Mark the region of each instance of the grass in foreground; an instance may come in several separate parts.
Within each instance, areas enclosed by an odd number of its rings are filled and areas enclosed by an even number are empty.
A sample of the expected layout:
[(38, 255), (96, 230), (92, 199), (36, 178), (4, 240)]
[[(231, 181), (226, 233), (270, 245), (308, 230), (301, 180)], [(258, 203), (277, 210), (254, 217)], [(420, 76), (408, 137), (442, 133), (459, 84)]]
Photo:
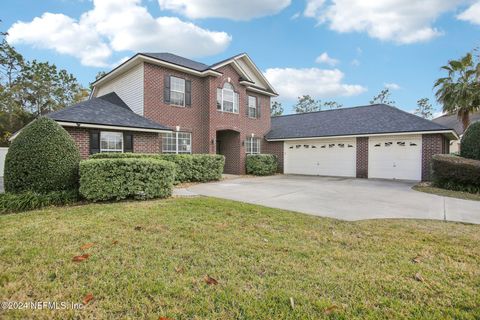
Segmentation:
[[(33, 310), (0, 311), (0, 318), (88, 318), (105, 319), (110, 318), (157, 319), (161, 316), (176, 319), (296, 319), (315, 318), (356, 319), (403, 318), (430, 319), (439, 318), (474, 319), (480, 317), (480, 226), (435, 221), (383, 220), (356, 222), (344, 222), (212, 198), (185, 198), (155, 201), (89, 205), (67, 208), (57, 208), (0, 217), (0, 301), (53, 301), (80, 302), (91, 292), (95, 298), (81, 310)], [(91, 255), (83, 262), (72, 262), (72, 258), (85, 253)], [(218, 285), (208, 285), (204, 279), (206, 275), (218, 280)], [(81, 251), (80, 246), (93, 242), (92, 247)]]
[(475, 194), (466, 192), (449, 190), (440, 188), (434, 187), (428, 184), (418, 184), (411, 188), (414, 190), (418, 191), (437, 195), (442, 196), (455, 198), (467, 200), (480, 201), (480, 194)]

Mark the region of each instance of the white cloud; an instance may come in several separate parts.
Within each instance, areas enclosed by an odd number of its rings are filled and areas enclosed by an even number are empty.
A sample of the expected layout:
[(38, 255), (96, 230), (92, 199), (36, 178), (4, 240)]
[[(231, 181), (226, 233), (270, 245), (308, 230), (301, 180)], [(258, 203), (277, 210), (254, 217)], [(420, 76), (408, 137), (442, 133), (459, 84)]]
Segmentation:
[(395, 83), (386, 83), (385, 82), (384, 87), (391, 90), (397, 90), (401, 89), (401, 86)]
[(41, 17), (36, 17), (30, 23), (16, 22), (8, 31), (7, 41), (13, 44), (20, 43), (26, 43), (41, 48), (54, 50), (61, 54), (65, 54), (73, 56), (79, 59), (83, 65), (102, 67), (107, 65), (106, 60), (111, 56), (112, 51), (105, 41), (103, 41), (98, 33), (92, 32), (88, 26), (76, 22), (71, 18), (65, 15), (61, 14), (44, 13)]
[(360, 85), (354, 85), (341, 83), (345, 75), (338, 69), (328, 70), (316, 68), (306, 68), (302, 69), (290, 68), (272, 68), (266, 70), (265, 75), (268, 80), (279, 93), (281, 98), (292, 100), (296, 99), (298, 96), (308, 94), (316, 98), (332, 98), (342, 96), (351, 96), (360, 94), (368, 90)]
[(217, 32), (201, 28), (191, 23), (182, 21), (175, 17), (162, 17), (154, 18), (141, 3), (141, 0), (94, 0), (92, 10), (86, 12), (77, 20), (62, 14), (45, 13), (40, 17), (35, 18), (30, 22), (17, 22), (8, 30), (9, 34), (7, 40), (12, 43), (25, 43), (37, 47), (55, 50), (59, 53), (66, 54), (79, 58), (84, 66), (105, 66), (109, 65), (108, 61), (114, 51), (167, 51), (189, 57), (203, 56), (216, 54), (224, 50), (231, 41), (231, 36), (224, 32)]
[(330, 57), (326, 51), (316, 58), (315, 62), (318, 63), (324, 63), (328, 65), (333, 66), (337, 65), (339, 62), (339, 60), (335, 59)]
[(404, 44), (427, 41), (442, 34), (440, 30), (432, 26), (435, 20), (442, 14), (455, 8), (466, 0), (425, 0), (421, 1), (401, 0), (332, 0), (328, 1), (320, 0), (307, 0), (307, 5), (304, 11), (304, 16), (315, 18), (319, 24), (327, 24), (333, 30), (341, 33), (350, 32), (366, 32), (370, 37), (386, 41), (392, 41), (400, 44)]
[(351, 61), (351, 65), (356, 67), (360, 66), (360, 61), (358, 59), (354, 59)]
[(290, 20), (294, 20), (298, 19), (301, 15), (301, 14), (302, 13), (298, 12), (294, 14), (290, 17)]
[(158, 0), (161, 10), (170, 10), (181, 14), (192, 19), (203, 18), (225, 18), (235, 20), (248, 20), (259, 17), (276, 14), (291, 4), (291, 0), (264, 0), (260, 1), (254, 0), (230, 1), (220, 0)]
[(457, 16), (458, 19), (465, 21), (467, 21), (474, 24), (480, 24), (480, 1), (472, 5), (466, 10)]

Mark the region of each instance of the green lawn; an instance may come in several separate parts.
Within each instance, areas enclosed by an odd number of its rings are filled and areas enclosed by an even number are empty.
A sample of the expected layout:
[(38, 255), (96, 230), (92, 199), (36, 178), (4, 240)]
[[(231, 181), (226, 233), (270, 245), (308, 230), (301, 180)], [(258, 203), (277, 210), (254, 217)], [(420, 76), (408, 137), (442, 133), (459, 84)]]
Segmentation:
[[(95, 204), (66, 208), (56, 208), (25, 213), (0, 216), (0, 301), (50, 301), (79, 303), (91, 292), (95, 298), (81, 310), (42, 310), (0, 311), (0, 318), (31, 318), (150, 319), (165, 317), (173, 319), (381, 319), (385, 318), (446, 319), (478, 319), (480, 315), (480, 226), (436, 221), (386, 220), (345, 222), (211, 198), (184, 198), (155, 201)], [(83, 262), (73, 262), (71, 258), (85, 253), (91, 255)], [(217, 280), (217, 285), (208, 285), (205, 280), (206, 274)], [(95, 245), (85, 250), (79, 249), (88, 242)]]
[(434, 187), (428, 184), (421, 183), (416, 185), (411, 189), (422, 192), (434, 194), (441, 196), (462, 199), (467, 200), (480, 201), (480, 194), (468, 193), (469, 192), (456, 191), (445, 189)]

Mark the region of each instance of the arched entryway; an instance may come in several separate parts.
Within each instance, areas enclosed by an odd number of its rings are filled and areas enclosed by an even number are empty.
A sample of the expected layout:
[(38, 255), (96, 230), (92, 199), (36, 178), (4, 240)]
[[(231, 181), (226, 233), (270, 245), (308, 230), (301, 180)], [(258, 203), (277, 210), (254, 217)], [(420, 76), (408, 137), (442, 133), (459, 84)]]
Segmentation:
[(225, 164), (224, 173), (233, 174), (241, 174), (241, 145), (240, 132), (232, 130), (220, 130), (216, 132), (216, 153), (220, 154), (225, 156)]

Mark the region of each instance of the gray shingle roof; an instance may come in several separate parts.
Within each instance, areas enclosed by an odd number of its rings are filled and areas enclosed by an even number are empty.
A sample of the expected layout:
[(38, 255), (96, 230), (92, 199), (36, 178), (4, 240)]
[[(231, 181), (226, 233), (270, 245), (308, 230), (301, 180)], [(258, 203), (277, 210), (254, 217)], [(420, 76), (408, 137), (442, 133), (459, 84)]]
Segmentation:
[[(458, 135), (462, 135), (464, 131), (462, 121), (458, 119), (457, 115), (444, 115), (439, 117), (432, 120), (434, 122), (443, 126), (454, 129), (457, 133)], [(470, 123), (477, 122), (475, 121), (480, 121), (480, 112), (475, 112), (477, 113), (470, 114)]]
[(166, 126), (157, 123), (133, 112), (120, 98), (116, 93), (113, 92), (103, 96), (87, 100), (70, 107), (45, 115), (54, 120), (59, 121), (103, 125), (118, 126), (134, 128), (164, 130), (172, 130)]
[(200, 72), (209, 69), (209, 66), (205, 64), (195, 61), (176, 55), (169, 53), (139, 53), (146, 56), (147, 56), (167, 62), (180, 66), (195, 70)]
[(266, 137), (268, 139), (276, 139), (337, 136), (368, 134), (393, 133), (427, 131), (448, 130), (448, 128), (391, 106), (383, 104), (371, 105), (299, 114), (272, 117), (271, 126), (271, 130)]

